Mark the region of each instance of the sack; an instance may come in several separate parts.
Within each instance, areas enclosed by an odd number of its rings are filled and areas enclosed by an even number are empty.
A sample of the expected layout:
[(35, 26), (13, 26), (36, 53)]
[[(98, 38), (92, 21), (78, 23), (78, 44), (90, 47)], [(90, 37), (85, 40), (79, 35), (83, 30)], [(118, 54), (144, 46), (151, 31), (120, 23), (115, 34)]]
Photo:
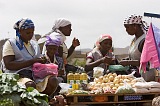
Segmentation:
[(127, 75), (128, 74), (127, 71), (129, 68), (129, 66), (115, 65), (109, 65), (108, 70), (110, 71), (108, 72), (115, 73), (118, 75), (120, 74), (121, 75)]
[(114, 71), (125, 71), (129, 69), (129, 67), (127, 66), (123, 67), (125, 66), (119, 65), (109, 65), (109, 71), (113, 72)]
[(49, 75), (52, 75), (57, 76), (58, 74), (58, 65), (51, 63), (47, 64), (35, 63), (33, 65), (33, 73), (35, 78), (43, 78)]

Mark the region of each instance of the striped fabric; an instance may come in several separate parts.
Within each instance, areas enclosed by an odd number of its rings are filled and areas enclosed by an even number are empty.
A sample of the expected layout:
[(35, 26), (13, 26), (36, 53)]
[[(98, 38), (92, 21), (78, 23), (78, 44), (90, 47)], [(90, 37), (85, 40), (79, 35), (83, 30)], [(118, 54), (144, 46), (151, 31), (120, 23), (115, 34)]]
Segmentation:
[(158, 36), (160, 36), (160, 34), (155, 36), (156, 33), (154, 32), (160, 31), (160, 30), (154, 30), (152, 24), (153, 23), (151, 23), (145, 39), (145, 40), (142, 53), (141, 55), (140, 64), (140, 69), (143, 68), (141, 69), (145, 72), (146, 70), (147, 62), (150, 62), (151, 64), (151, 68), (158, 68), (160, 65), (158, 54), (158, 49), (157, 47), (159, 46), (155, 45), (159, 43), (154, 39), (157, 39)]

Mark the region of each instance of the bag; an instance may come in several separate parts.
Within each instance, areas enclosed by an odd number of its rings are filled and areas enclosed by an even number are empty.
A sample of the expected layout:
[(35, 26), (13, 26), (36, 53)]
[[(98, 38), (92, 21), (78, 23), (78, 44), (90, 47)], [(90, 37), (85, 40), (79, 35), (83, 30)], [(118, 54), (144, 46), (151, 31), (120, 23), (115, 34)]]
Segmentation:
[(45, 78), (46, 76), (51, 75), (57, 76), (58, 74), (58, 65), (51, 63), (47, 64), (35, 63), (33, 65), (33, 73), (35, 78)]
[(108, 67), (109, 71), (125, 71), (129, 69), (129, 67), (127, 66), (123, 67), (125, 66), (119, 65), (109, 65), (109, 69)]
[(129, 66), (115, 65), (109, 65), (108, 70), (110, 71), (108, 72), (115, 73), (118, 75), (120, 74), (121, 75), (127, 75), (129, 73), (125, 72), (129, 69)]

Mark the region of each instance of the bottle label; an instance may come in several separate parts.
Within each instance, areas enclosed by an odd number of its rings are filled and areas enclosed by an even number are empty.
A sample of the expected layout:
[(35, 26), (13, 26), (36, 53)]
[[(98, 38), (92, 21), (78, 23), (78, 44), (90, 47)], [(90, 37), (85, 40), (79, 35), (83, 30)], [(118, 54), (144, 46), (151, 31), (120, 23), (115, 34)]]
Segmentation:
[(86, 84), (87, 84), (87, 80), (83, 80), (83, 83)]
[(71, 85), (74, 84), (74, 80), (70, 80), (70, 83)]
[(76, 82), (74, 83), (80, 84), (80, 80), (76, 80)]

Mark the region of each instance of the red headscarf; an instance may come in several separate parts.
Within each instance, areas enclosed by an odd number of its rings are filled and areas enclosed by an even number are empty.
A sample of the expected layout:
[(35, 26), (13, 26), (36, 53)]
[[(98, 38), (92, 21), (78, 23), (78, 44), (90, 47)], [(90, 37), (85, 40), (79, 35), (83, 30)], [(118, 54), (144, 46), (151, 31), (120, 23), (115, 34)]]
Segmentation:
[(101, 34), (96, 43), (96, 47), (99, 47), (100, 43), (106, 39), (108, 39), (112, 40), (112, 37), (110, 35), (106, 34), (102, 34), (102, 36)]

